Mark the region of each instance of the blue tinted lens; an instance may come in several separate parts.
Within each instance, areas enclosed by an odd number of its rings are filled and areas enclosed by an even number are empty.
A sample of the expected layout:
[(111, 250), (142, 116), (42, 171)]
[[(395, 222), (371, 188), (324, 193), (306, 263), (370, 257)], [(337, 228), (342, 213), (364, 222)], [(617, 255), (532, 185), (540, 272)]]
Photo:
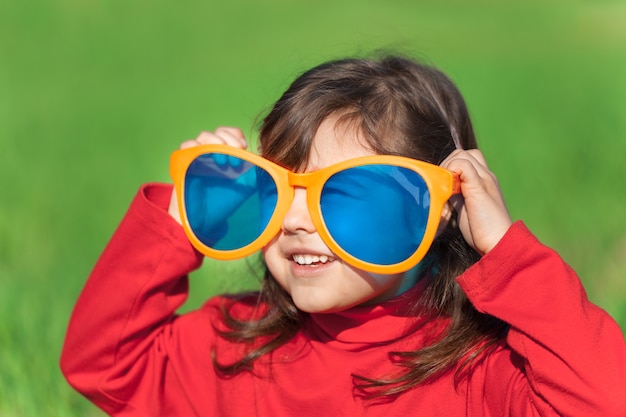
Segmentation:
[(321, 200), (321, 212), (328, 231), (339, 246), (356, 258), (376, 265), (392, 265), (408, 259), (418, 248), (423, 238), (430, 208), (430, 197), (427, 185), (419, 174), (409, 169), (390, 165), (377, 164), (350, 168), (339, 172), (330, 177), (323, 188)]
[(233, 250), (241, 248), (256, 240), (266, 227), (275, 209), (277, 201), (277, 189), (273, 179), (266, 171), (247, 161), (230, 155), (213, 153), (199, 156), (190, 165), (185, 175), (184, 196), (186, 213), (190, 227), (199, 240), (207, 246), (217, 250)]

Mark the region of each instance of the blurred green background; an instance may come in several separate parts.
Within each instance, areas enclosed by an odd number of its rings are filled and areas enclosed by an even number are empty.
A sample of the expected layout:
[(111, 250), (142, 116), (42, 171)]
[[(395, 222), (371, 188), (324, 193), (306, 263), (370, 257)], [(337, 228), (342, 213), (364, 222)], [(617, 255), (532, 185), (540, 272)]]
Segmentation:
[[(557, 249), (581, 276), (592, 300), (610, 312), (626, 330), (626, 5), (624, 1), (527, 0), (513, 1), (324, 0), (310, 1), (267, 0), (193, 1), (3, 0), (0, 8), (0, 416), (99, 416), (99, 412), (69, 388), (58, 371), (58, 357), (69, 314), (87, 275), (141, 182), (168, 181), (168, 154), (182, 141), (222, 124), (240, 126), (254, 138), (255, 119), (273, 103), (296, 74), (322, 61), (384, 48), (404, 52), (436, 64), (454, 79), (467, 99), (482, 149), (499, 178), (513, 216), (524, 220), (542, 240)], [(188, 310), (212, 294), (253, 285), (239, 262), (222, 263), (209, 262), (194, 276)]]

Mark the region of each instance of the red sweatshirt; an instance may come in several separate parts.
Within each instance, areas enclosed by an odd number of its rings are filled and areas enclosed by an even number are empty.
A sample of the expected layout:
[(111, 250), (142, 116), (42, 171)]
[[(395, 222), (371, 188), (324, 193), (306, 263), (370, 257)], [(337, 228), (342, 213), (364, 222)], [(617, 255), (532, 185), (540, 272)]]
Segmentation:
[[(455, 387), (452, 372), (386, 402), (373, 402), (356, 395), (352, 374), (379, 378), (398, 372), (387, 356), (390, 351), (414, 350), (427, 343), (428, 335), (446, 323), (407, 315), (407, 298), (419, 296), (419, 285), (411, 291), (379, 305), (360, 307), (336, 314), (312, 314), (294, 339), (257, 363), (255, 373), (245, 372), (226, 379), (215, 372), (211, 355), (213, 348), (222, 364), (238, 358), (243, 348), (216, 336), (221, 296), (208, 301), (201, 309), (182, 315), (174, 314), (188, 294), (187, 274), (200, 265), (202, 257), (191, 247), (179, 225), (166, 213), (171, 187), (162, 185), (143, 186), (90, 276), (73, 312), (61, 359), (61, 367), (71, 385), (112, 416), (272, 416), (386, 416), (454, 417), (461, 416), (519, 417), (538, 416), (626, 417), (626, 345), (619, 326), (601, 309), (589, 302), (577, 276), (554, 251), (540, 244), (520, 221), (513, 225), (498, 245), (457, 280), (477, 309), (510, 323), (510, 331), (497, 349), (477, 365), (470, 377)], [(254, 305), (243, 300), (236, 305), (237, 314), (251, 316)]]

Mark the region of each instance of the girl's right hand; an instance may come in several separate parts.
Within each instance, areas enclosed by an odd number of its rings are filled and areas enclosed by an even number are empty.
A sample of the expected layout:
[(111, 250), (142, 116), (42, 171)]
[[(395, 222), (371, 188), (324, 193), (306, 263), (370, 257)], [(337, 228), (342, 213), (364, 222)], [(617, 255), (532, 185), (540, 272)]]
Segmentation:
[[(199, 134), (199, 136), (192, 140), (185, 141), (180, 145), (180, 149), (184, 149), (196, 146), (210, 144), (218, 144), (227, 145), (238, 148), (245, 149), (247, 146), (243, 131), (241, 129), (234, 127), (217, 127), (214, 132), (204, 131)], [(177, 201), (176, 193), (173, 189), (168, 211), (171, 216), (180, 224), (182, 224)]]

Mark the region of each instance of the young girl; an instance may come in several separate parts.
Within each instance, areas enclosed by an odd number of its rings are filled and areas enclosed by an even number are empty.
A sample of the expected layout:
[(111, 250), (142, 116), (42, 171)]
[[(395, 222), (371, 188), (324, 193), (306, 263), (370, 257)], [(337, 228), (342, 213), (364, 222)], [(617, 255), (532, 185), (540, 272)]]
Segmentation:
[[(70, 384), (110, 415), (129, 416), (579, 416), (626, 417), (626, 347), (619, 327), (604, 311), (589, 302), (577, 276), (554, 251), (540, 244), (522, 223), (510, 219), (496, 179), (478, 150), (465, 102), (451, 81), (437, 70), (398, 56), (379, 59), (348, 59), (321, 64), (297, 78), (265, 118), (259, 134), (261, 157), (245, 151), (247, 144), (240, 129), (223, 126), (184, 143), (172, 158), (171, 172), (177, 187), (153, 183), (142, 187), (92, 273), (74, 309), (60, 364)], [(215, 297), (196, 311), (177, 316), (188, 290), (187, 274), (199, 266), (204, 254), (222, 259), (245, 256), (261, 248), (266, 269), (259, 293)]]

